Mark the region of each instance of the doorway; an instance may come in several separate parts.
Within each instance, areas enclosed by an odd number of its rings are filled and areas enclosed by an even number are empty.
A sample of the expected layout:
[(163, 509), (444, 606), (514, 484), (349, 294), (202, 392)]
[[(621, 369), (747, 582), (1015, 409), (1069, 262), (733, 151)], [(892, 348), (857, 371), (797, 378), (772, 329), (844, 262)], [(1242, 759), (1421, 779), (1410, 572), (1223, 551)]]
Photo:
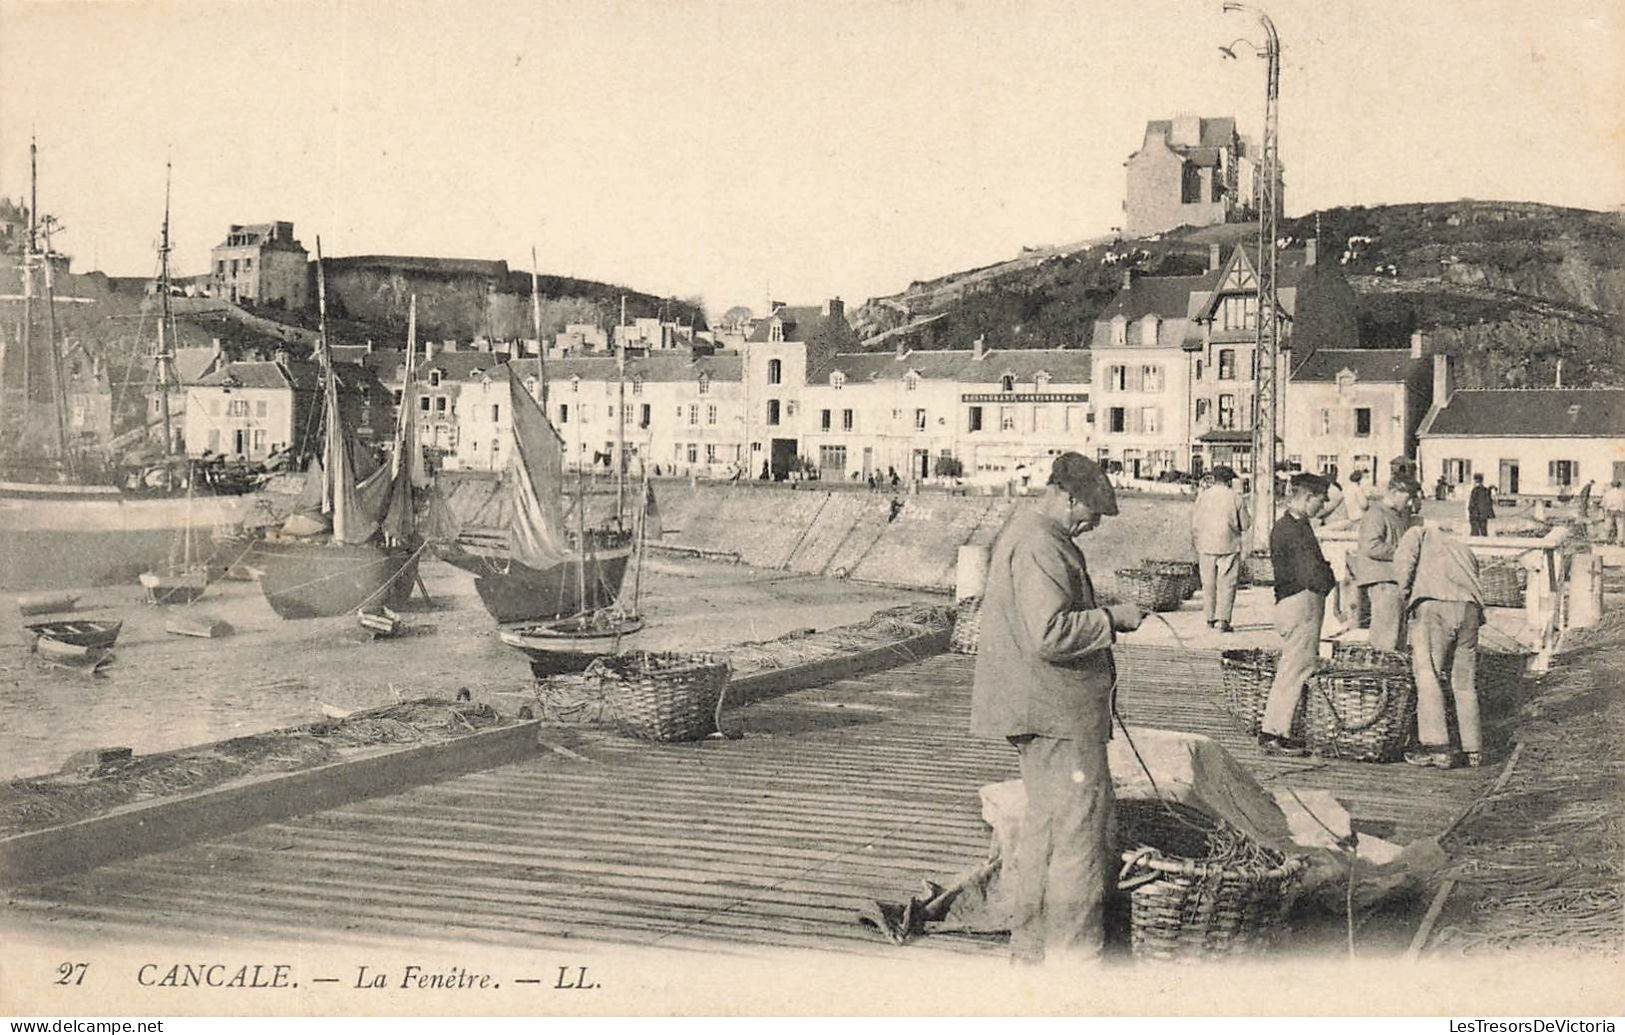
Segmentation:
[(236, 429), (233, 433), (233, 451), (234, 455), (247, 455), (249, 451), (249, 432), (244, 429)]
[(864, 447), (862, 454), (862, 475), (864, 479), (868, 479), (874, 472), (873, 459), (873, 447)]
[(930, 455), (927, 449), (913, 449), (913, 466), (915, 478), (924, 479), (930, 477)]
[(1499, 466), (1499, 491), (1501, 495), (1517, 495), (1519, 491), (1519, 464), (1513, 460), (1501, 459)]
[(791, 469), (791, 463), (797, 454), (797, 440), (792, 439), (775, 438), (771, 440), (770, 467), (773, 480), (782, 481), (786, 479)]

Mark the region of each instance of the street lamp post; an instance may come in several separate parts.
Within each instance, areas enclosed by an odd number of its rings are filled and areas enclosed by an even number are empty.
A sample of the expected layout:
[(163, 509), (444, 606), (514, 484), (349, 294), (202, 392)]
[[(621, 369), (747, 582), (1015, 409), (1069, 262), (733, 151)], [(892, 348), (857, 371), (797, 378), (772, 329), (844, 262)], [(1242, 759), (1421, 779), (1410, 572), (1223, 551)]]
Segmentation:
[[(1223, 12), (1253, 13), (1265, 31), (1265, 46), (1255, 49), (1267, 62), (1266, 104), (1259, 167), (1255, 175), (1259, 230), (1256, 334), (1254, 358), (1255, 403), (1252, 456), (1253, 530), (1256, 547), (1267, 547), (1276, 512), (1276, 481), (1280, 392), (1277, 290), (1278, 259), (1277, 250), (1279, 209), (1278, 112), (1280, 61), (1279, 39), (1270, 17), (1260, 10), (1234, 0), (1223, 3)], [(1228, 57), (1236, 57), (1232, 48), (1221, 48)]]

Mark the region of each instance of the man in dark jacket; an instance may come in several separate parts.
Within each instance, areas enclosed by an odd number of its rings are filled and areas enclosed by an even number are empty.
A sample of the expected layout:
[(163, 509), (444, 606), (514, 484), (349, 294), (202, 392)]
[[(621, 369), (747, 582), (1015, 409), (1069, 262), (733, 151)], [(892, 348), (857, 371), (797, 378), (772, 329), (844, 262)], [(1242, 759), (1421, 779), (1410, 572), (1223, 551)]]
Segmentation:
[(1488, 536), (1488, 522), (1494, 515), (1494, 500), (1491, 491), (1484, 485), (1482, 473), (1473, 475), (1474, 485), (1470, 493), (1468, 503), (1468, 514), (1470, 529), (1470, 536)]
[(1266, 753), (1302, 756), (1308, 753), (1303, 743), (1291, 736), (1291, 728), (1308, 678), (1315, 669), (1327, 597), (1337, 582), (1312, 528), (1312, 519), (1326, 503), (1326, 490), (1320, 476), (1300, 472), (1291, 479), (1286, 512), (1272, 528), (1271, 546), (1275, 599), (1275, 627), (1285, 643), (1268, 698), (1258, 741)]
[(1055, 458), (1046, 490), (1034, 506), (1017, 511), (993, 546), (984, 596), (972, 702), (972, 731), (981, 736), (1006, 739), (1017, 749), (1027, 805), (1019, 842), (1005, 872), (1013, 890), (1012, 952), (1020, 959), (1096, 959), (1103, 945), (1103, 906), (1109, 883), (1118, 870), (1109, 852), (1114, 795), (1106, 758), (1116, 674), (1111, 649), (1117, 633), (1136, 629), (1144, 615), (1134, 604), (1098, 604), (1084, 558), (1072, 538), (1118, 512), (1114, 492), (1099, 465), (1073, 451)]

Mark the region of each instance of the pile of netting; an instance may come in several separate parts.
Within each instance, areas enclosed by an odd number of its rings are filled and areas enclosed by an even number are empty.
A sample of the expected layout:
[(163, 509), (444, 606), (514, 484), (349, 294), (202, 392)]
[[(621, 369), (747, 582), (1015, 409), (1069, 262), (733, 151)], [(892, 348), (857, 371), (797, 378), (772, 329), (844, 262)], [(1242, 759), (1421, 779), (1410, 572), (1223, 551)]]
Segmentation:
[(1453, 896), (1459, 918), (1439, 929), (1432, 944), (1437, 951), (1471, 953), (1548, 948), (1618, 952), (1625, 934), (1625, 902), (1621, 899), (1625, 854), (1625, 705), (1619, 673), (1625, 666), (1625, 614), (1614, 610), (1593, 629), (1570, 631), (1558, 664), (1526, 706), (1514, 738), (1523, 746), (1506, 785), (1489, 797), (1446, 846), (1459, 860), (1450, 873), (1459, 883)]
[(793, 632), (769, 641), (749, 642), (730, 647), (725, 651), (736, 673), (794, 667), (882, 647), (928, 633), (948, 631), (952, 621), (952, 608), (942, 605), (915, 604), (881, 610), (862, 622), (817, 632), (808, 630)]
[(138, 757), (92, 770), (79, 769), (0, 783), (0, 837), (46, 828), (102, 814), (117, 807), (206, 789), (241, 777), (308, 769), (340, 758), (346, 750), (376, 746), (445, 740), (506, 723), (489, 705), (424, 698), (355, 713), (343, 719), (321, 721), (178, 751)]

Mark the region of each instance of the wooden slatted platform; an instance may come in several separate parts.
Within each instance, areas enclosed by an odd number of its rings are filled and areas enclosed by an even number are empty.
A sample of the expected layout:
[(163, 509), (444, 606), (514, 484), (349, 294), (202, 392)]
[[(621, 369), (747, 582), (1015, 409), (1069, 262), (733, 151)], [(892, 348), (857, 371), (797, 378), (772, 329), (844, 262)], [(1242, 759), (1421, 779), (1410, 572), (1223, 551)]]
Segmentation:
[[(976, 789), (1015, 774), (1014, 753), (1005, 745), (974, 740), (967, 733), (971, 659), (946, 654), (903, 668), (761, 702), (737, 713), (747, 737), (657, 748), (598, 733), (549, 732), (536, 759), (315, 815), (13, 892), (2, 922), (107, 931), (206, 933), (228, 937), (409, 937), (538, 947), (594, 941), (728, 952), (766, 945), (871, 953), (1003, 951), (987, 940), (943, 936), (897, 951), (855, 923), (856, 911), (870, 898), (907, 896), (925, 876), (948, 874), (983, 859), (988, 843)], [(1214, 734), (1266, 782), (1332, 789), (1365, 823), (1391, 827), (1396, 841), (1440, 831), (1472, 800), (1491, 770), (1442, 773), (1409, 768), (1262, 758), (1210, 702), (1218, 687), (1217, 654), (1156, 648), (1120, 648), (1121, 702), (1127, 721)]]

